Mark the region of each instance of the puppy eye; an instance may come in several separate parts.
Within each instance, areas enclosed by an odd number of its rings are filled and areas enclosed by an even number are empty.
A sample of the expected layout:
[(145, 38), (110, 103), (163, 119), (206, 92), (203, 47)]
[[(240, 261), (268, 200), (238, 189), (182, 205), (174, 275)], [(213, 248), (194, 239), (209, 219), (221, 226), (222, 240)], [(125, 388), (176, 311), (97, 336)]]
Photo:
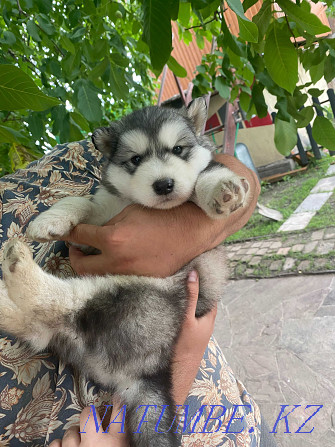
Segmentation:
[(141, 163), (141, 159), (142, 160), (140, 156), (137, 155), (131, 158), (131, 162), (136, 166), (137, 166)]
[(175, 146), (174, 148), (173, 146), (172, 153), (176, 155), (180, 155), (181, 154), (183, 150), (182, 146)]

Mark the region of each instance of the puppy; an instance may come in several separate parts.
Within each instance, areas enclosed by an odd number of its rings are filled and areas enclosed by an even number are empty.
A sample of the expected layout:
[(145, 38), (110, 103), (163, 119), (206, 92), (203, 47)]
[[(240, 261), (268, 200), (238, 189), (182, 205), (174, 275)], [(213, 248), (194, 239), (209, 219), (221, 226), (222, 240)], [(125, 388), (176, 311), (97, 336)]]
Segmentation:
[[(126, 407), (127, 423), (131, 446), (142, 447), (177, 447), (181, 443), (174, 426), (175, 410), (171, 392), (171, 362), (172, 350), (184, 319), (187, 306), (187, 275), (193, 269), (197, 269), (200, 279), (200, 291), (196, 313), (199, 317), (210, 311), (221, 296), (226, 279), (226, 269), (222, 247), (204, 253), (174, 275), (164, 279), (146, 277), (109, 275), (102, 277), (88, 277), (61, 279), (46, 273), (34, 262), (28, 246), (16, 239), (6, 243), (2, 268), (4, 277), (0, 290), (0, 327), (27, 342), (38, 351), (49, 347), (66, 363), (72, 364), (88, 378), (120, 395)], [(103, 225), (129, 204), (137, 203), (150, 208), (169, 209), (191, 200), (213, 219), (224, 218), (247, 203), (249, 186), (247, 181), (212, 159), (213, 146), (207, 138), (201, 135), (207, 116), (205, 101), (201, 98), (193, 101), (188, 108), (174, 109), (150, 107), (134, 112), (105, 128), (99, 128), (93, 133), (92, 140), (96, 148), (104, 154), (106, 159), (101, 184), (92, 198), (74, 197), (64, 198), (34, 220), (28, 228), (28, 235), (32, 240), (45, 241), (62, 238), (80, 223)], [(137, 407), (157, 404), (158, 411), (163, 410), (158, 430), (154, 431), (159, 413), (150, 410), (145, 417), (147, 422), (138, 430), (143, 414)]]

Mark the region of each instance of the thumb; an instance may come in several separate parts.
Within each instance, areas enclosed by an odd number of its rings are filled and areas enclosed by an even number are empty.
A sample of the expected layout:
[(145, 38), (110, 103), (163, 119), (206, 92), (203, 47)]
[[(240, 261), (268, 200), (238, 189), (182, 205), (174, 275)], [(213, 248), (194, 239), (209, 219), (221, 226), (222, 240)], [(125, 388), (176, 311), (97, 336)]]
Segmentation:
[(64, 237), (64, 240), (74, 243), (84, 245), (89, 245), (101, 250), (103, 243), (104, 231), (101, 229), (104, 227), (94, 225), (84, 224), (78, 224), (69, 234)]
[(193, 270), (189, 273), (187, 280), (188, 296), (188, 307), (187, 314), (186, 318), (190, 318), (193, 319), (195, 315), (198, 298), (199, 292), (199, 279), (197, 271)]
[(69, 251), (69, 257), (71, 265), (75, 272), (79, 275), (87, 275), (85, 274), (94, 275), (99, 274), (101, 269), (101, 261), (102, 255), (86, 255), (79, 249), (73, 246), (70, 246)]
[(126, 416), (126, 406), (121, 407), (121, 402), (118, 397), (114, 396), (113, 399), (113, 405), (109, 428), (108, 433), (116, 438), (122, 439), (126, 439), (125, 414)]
[[(82, 412), (80, 416), (80, 433), (85, 434), (85, 433), (90, 434), (95, 431), (97, 431), (97, 429), (101, 423), (101, 420), (99, 415), (98, 412), (93, 405), (88, 406), (90, 407), (85, 407)], [(102, 431), (102, 426), (101, 429)]]

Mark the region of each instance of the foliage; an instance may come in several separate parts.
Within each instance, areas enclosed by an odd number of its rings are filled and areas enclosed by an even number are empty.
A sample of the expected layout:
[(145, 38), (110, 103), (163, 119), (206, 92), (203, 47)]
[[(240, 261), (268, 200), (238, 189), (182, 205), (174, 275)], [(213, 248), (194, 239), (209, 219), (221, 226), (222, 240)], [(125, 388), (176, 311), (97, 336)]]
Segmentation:
[(135, 1), (119, 3), (108, 0), (63, 1), (53, 0), (0, 0), (1, 17), (0, 22), (0, 160), (1, 175), (23, 166), (26, 162), (39, 156), (58, 142), (65, 142), (81, 139), (96, 127), (104, 125), (128, 111), (150, 104), (155, 87), (154, 80), (148, 70), (150, 62), (148, 46), (141, 40), (142, 30), (142, 12)]
[[(195, 95), (205, 94), (212, 85), (219, 91), (220, 95), (232, 101), (238, 98), (248, 118), (257, 114), (260, 118), (267, 115), (267, 107), (264, 96), (265, 90), (277, 98), (276, 106), (277, 112), (275, 123), (275, 143), (279, 151), (284, 155), (288, 155), (297, 142), (297, 129), (308, 125), (314, 118), (312, 96), (317, 97), (324, 93), (311, 85), (324, 77), (327, 83), (335, 77), (335, 40), (323, 36), (331, 31), (310, 11), (311, 7), (307, 0), (299, 0), (295, 3), (288, 0), (278, 0), (275, 8), (272, 0), (263, 0), (260, 10), (250, 21), (245, 15), (249, 8), (255, 4), (256, 0), (245, 0), (241, 6), (238, 0), (228, 0), (222, 4), (214, 0), (209, 2), (192, 2), (193, 8), (195, 4), (206, 3), (207, 7), (197, 12), (186, 3), (181, 3), (178, 20), (180, 36), (186, 43), (190, 41), (190, 25), (194, 30), (198, 42), (204, 38), (210, 39), (216, 37), (218, 47), (214, 53), (205, 55), (195, 77)], [(330, 149), (335, 139), (335, 130), (331, 122), (318, 119), (313, 124), (313, 135), (318, 143)], [(229, 32), (226, 10), (232, 9), (237, 16), (240, 32), (237, 38)], [(299, 64), (310, 74), (311, 82), (304, 84), (298, 84), (298, 74)], [(329, 132), (326, 138), (325, 129)], [(328, 6), (334, 2), (329, 0)]]
[[(315, 117), (310, 101), (311, 96), (319, 96), (322, 92), (311, 85), (323, 77), (329, 82), (335, 77), (335, 40), (319, 36), (329, 31), (311, 11), (308, 0), (277, 0), (276, 13), (273, 0), (263, 0), (260, 11), (250, 20), (245, 15), (256, 0), (190, 0), (68, 0), (0, 0), (0, 105), (0, 166), (4, 172), (22, 165), (56, 143), (80, 139), (95, 128), (103, 125), (129, 111), (153, 102), (155, 83), (152, 73), (158, 75), (166, 64), (179, 77), (185, 76), (187, 71), (171, 56), (172, 44), (171, 20), (177, 21), (180, 38), (187, 43), (195, 36), (198, 46), (203, 49), (205, 39), (212, 42), (213, 37), (218, 45), (212, 53), (204, 55), (194, 80), (194, 96), (202, 95), (216, 88), (224, 98), (239, 99), (248, 116), (266, 116), (267, 110), (264, 95), (265, 90), (277, 97), (276, 144), (281, 152), (287, 154), (296, 142), (296, 129), (307, 125)], [(331, 122), (318, 119), (313, 126), (313, 135), (321, 145), (335, 140), (335, 130)], [(25, 84), (26, 90), (18, 92), (14, 101), (8, 95), (8, 89), (17, 90), (13, 83), (20, 78), (10, 75), (8, 66), (15, 66), (21, 70), (20, 76), (28, 75), (36, 86)], [(227, 9), (236, 15), (240, 31), (238, 37), (231, 34), (227, 21)], [(297, 86), (299, 62), (309, 72), (312, 82)], [(31, 94), (37, 90), (44, 105), (38, 104)], [(47, 103), (45, 95), (58, 101)], [(333, 0), (327, 0), (327, 5), (332, 6)]]

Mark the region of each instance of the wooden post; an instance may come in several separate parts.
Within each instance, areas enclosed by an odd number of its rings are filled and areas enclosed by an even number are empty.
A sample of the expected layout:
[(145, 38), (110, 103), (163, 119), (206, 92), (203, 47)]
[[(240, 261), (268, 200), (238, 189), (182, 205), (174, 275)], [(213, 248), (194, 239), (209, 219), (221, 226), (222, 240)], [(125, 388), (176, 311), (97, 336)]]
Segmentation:
[(234, 105), (227, 101), (226, 106), (226, 111), (224, 127), (223, 151), (223, 153), (234, 156), (236, 128), (236, 125), (234, 117)]

